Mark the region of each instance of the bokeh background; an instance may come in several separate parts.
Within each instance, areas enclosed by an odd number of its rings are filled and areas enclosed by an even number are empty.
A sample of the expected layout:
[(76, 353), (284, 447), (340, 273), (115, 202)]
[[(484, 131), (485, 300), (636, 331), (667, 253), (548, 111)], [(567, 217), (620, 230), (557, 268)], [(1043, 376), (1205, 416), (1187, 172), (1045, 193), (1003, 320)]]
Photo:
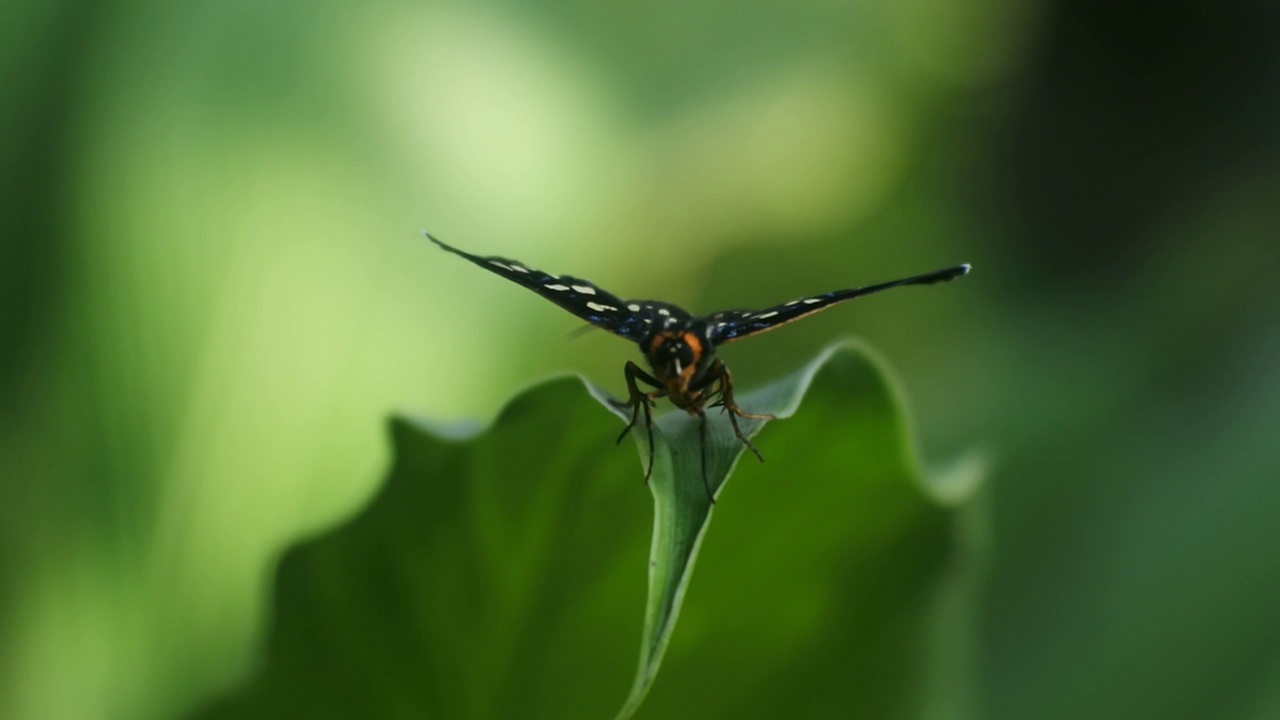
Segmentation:
[(550, 305), (431, 247), (415, 234), (424, 226), (455, 245), (594, 280), (621, 295), (665, 299), (699, 310), (758, 305), (970, 261), (974, 275), (950, 285), (883, 295), (725, 351), (740, 385), (760, 384), (796, 366), (835, 336), (854, 332), (880, 348), (906, 379), (927, 451), (940, 457), (980, 445), (995, 462), (988, 493), (990, 558), (978, 623), (981, 708), (986, 718), (1280, 718), (1280, 13), (1274, 3), (1152, 3), (1031, 0), (696, 3), (116, 2), (9, 0), (0, 29), (0, 718), (163, 718), (179, 716), (247, 673), (262, 626), (271, 564), (287, 543), (350, 516), (375, 490), (388, 463), (385, 418), (394, 409), (445, 419), (490, 418), (513, 391), (556, 370), (575, 369), (618, 391), (631, 348), (600, 332), (566, 341), (577, 321)]

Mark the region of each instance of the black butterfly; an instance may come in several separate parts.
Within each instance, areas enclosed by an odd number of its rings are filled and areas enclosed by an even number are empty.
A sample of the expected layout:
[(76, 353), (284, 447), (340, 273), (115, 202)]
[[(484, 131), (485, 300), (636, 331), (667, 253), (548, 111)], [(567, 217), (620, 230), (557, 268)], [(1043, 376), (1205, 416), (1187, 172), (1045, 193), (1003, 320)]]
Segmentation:
[[(706, 476), (706, 407), (721, 407), (727, 411), (735, 434), (762, 462), (762, 455), (740, 430), (736, 418), (773, 419), (771, 415), (745, 413), (734, 401), (731, 373), (714, 354), (718, 346), (772, 330), (848, 300), (898, 286), (931, 284), (950, 280), (970, 272), (967, 264), (872, 286), (834, 291), (759, 310), (730, 310), (697, 317), (672, 304), (645, 300), (623, 300), (588, 281), (568, 276), (552, 275), (501, 257), (481, 257), (456, 249), (424, 232), (427, 238), (444, 249), (527, 288), (592, 324), (638, 344), (652, 371), (652, 376), (630, 360), (624, 368), (630, 398), (620, 406), (633, 408), (631, 420), (618, 438), (618, 443), (633, 429), (643, 408), (649, 439), (649, 463), (645, 476), (646, 484), (653, 468), (652, 408), (657, 398), (667, 397), (678, 407), (701, 419), (703, 481), (713, 504), (714, 500)], [(655, 389), (642, 392), (636, 381), (642, 382)]]

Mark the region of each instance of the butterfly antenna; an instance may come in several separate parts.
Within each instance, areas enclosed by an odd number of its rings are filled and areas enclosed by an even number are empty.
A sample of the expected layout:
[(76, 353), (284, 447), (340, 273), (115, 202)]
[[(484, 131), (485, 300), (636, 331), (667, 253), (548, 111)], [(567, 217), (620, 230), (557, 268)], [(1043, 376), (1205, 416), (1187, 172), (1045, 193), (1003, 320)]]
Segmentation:
[(574, 340), (592, 331), (601, 329), (597, 326), (592, 324), (588, 324), (566, 334), (566, 340)]

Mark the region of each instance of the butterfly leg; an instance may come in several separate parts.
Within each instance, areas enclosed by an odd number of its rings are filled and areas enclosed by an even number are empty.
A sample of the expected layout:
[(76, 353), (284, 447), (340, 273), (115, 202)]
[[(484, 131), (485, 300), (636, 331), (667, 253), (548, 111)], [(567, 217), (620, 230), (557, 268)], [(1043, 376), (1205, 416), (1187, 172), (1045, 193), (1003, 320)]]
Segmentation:
[(720, 400), (715, 404), (722, 406), (724, 411), (728, 413), (731, 424), (737, 438), (763, 462), (763, 457), (759, 451), (742, 432), (738, 424), (737, 417), (761, 420), (777, 419), (772, 414), (754, 414), (743, 411), (734, 400), (731, 374), (718, 358), (707, 371), (720, 381), (716, 391), (720, 396)]
[(707, 458), (706, 454), (707, 442), (707, 420), (705, 412), (701, 409), (697, 409), (697, 414), (699, 418), (700, 446), (701, 463), (702, 477), (707, 496), (712, 505), (716, 504), (715, 496), (710, 487), (707, 472)]
[(646, 486), (652, 474), (654, 459), (654, 450), (651, 410), (655, 398), (661, 396), (661, 390), (642, 392), (635, 381), (638, 379), (654, 387), (660, 388), (661, 384), (632, 361), (628, 361), (625, 367), (625, 375), (630, 395), (629, 400), (620, 406), (634, 408), (631, 419), (617, 439), (616, 443), (620, 443), (634, 427), (643, 408), (648, 439), (648, 463), (645, 475)]

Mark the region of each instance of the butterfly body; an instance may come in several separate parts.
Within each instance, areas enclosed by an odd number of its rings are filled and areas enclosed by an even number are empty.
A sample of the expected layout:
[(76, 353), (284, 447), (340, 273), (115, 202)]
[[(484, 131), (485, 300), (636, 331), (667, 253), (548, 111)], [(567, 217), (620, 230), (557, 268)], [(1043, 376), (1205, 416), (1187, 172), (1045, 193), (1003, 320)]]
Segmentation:
[[(619, 442), (630, 432), (643, 412), (649, 437), (649, 461), (645, 477), (647, 481), (653, 467), (652, 407), (657, 399), (666, 397), (677, 407), (700, 419), (704, 486), (706, 482), (706, 407), (723, 407), (738, 438), (762, 460), (759, 452), (738, 427), (737, 418), (772, 419), (770, 415), (756, 415), (744, 411), (734, 402), (732, 375), (714, 353), (718, 346), (780, 327), (842, 302), (893, 287), (943, 282), (968, 273), (968, 264), (877, 285), (829, 292), (760, 310), (729, 310), (698, 317), (672, 304), (646, 300), (624, 300), (583, 279), (544, 273), (507, 258), (478, 256), (456, 249), (425, 233), (426, 237), (443, 249), (529, 289), (592, 324), (638, 344), (652, 374), (631, 361), (624, 368), (630, 399), (617, 405), (632, 409), (632, 419), (619, 437)], [(708, 497), (715, 501), (707, 484)]]
[(690, 330), (662, 330), (640, 344), (653, 374), (674, 404), (686, 410), (697, 406), (699, 391), (692, 389), (704, 375), (713, 353), (704, 350), (704, 345), (697, 332)]

